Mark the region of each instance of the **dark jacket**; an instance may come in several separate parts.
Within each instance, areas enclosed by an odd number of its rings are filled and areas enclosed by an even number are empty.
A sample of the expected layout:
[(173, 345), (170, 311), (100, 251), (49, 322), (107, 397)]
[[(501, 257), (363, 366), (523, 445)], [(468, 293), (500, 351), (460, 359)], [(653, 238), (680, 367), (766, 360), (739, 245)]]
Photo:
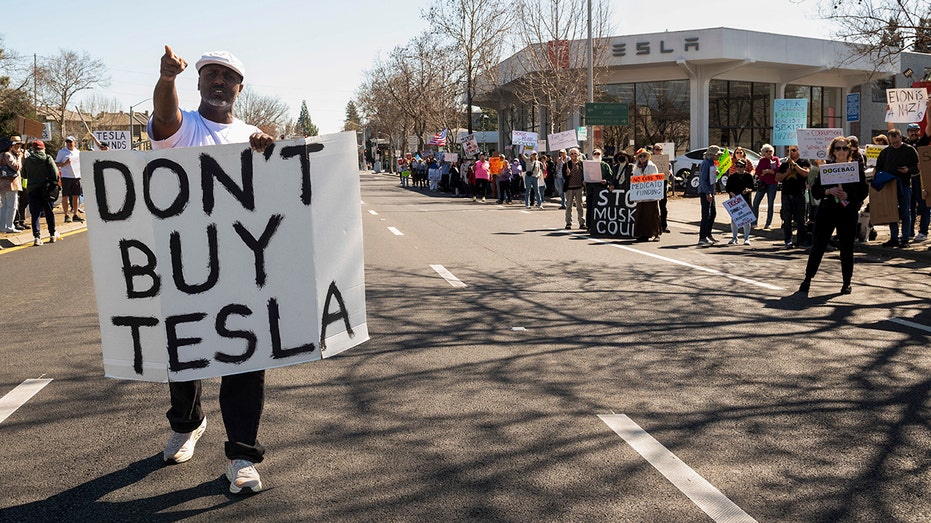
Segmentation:
[(825, 189), (836, 185), (825, 187), (821, 184), (820, 169), (818, 170), (816, 179), (812, 184), (810, 188), (811, 195), (816, 199), (821, 200), (818, 211), (819, 214), (823, 212), (846, 213), (857, 215), (864, 201), (868, 195), (868, 186), (866, 182), (863, 166), (858, 163), (859, 169), (859, 182), (842, 184), (842, 188), (847, 194), (847, 205), (845, 206), (834, 197), (830, 196), (825, 197)]
[(28, 157), (24, 158), (22, 168), (22, 175), (27, 181), (27, 190), (29, 193), (40, 190), (46, 191), (49, 185), (58, 184), (60, 179), (58, 168), (51, 156), (47, 155), (45, 151), (40, 149), (37, 150), (33, 149)]
[(754, 181), (753, 176), (750, 172), (738, 173), (735, 172), (729, 175), (725, 188), (726, 192), (736, 195), (742, 195), (749, 204), (750, 202), (750, 194), (743, 194), (744, 190), (749, 189), (752, 191), (754, 187)]

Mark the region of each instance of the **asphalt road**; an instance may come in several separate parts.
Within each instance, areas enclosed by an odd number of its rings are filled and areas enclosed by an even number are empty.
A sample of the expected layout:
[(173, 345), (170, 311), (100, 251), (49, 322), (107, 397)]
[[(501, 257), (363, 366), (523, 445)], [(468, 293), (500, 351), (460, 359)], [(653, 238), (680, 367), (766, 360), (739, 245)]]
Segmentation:
[(394, 178), (362, 173), (369, 341), (328, 361), (269, 370), (266, 407), (259, 438), (269, 451), (259, 469), (268, 490), (246, 498), (229, 495), (224, 477), (223, 430), (216, 398), (219, 380), (208, 380), (203, 395), (209, 423), (192, 462), (163, 467), (160, 454), (167, 437), (165, 385), (104, 379), (86, 233), (76, 231), (57, 244), (4, 251), (0, 256), (3, 291), (0, 397), (30, 379), (52, 380), (0, 424), (0, 521), (623, 521), (628, 522), (781, 521), (931, 521), (931, 436), (929, 420), (931, 314), (927, 311), (929, 267), (921, 261), (858, 254), (853, 295), (841, 296), (837, 254), (828, 254), (808, 298), (795, 294), (806, 260), (804, 252), (779, 249), (780, 241), (755, 241), (753, 246), (697, 248), (697, 220), (676, 219), (660, 243), (603, 242), (563, 228), (563, 211), (478, 203), (399, 188)]

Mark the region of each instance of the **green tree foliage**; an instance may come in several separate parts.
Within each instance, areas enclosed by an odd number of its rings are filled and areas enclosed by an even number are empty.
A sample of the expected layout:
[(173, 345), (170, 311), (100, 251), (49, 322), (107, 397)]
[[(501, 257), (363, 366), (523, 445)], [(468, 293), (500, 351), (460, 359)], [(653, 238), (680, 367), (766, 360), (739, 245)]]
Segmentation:
[(359, 131), (362, 127), (362, 120), (355, 103), (351, 99), (346, 106), (346, 116), (343, 129), (345, 131)]
[(297, 122), (298, 131), (305, 136), (317, 136), (319, 133), (319, 129), (312, 121), (307, 107), (306, 100), (302, 100), (302, 103), (299, 116)]

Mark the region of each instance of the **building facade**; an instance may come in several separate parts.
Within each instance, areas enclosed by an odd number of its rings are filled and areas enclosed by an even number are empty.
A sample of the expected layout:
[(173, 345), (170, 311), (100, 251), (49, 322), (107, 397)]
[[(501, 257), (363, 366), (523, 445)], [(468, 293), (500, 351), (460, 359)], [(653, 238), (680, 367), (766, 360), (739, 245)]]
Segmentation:
[[(859, 136), (862, 143), (868, 143), (873, 135), (884, 132), (885, 88), (908, 87), (931, 74), (931, 54), (902, 52), (895, 64), (878, 64), (861, 55), (856, 46), (842, 42), (726, 28), (696, 30), (622, 36), (608, 38), (595, 91), (595, 101), (628, 104), (630, 124), (595, 130), (594, 144), (623, 148), (661, 141), (673, 141), (679, 151), (704, 147), (710, 144), (747, 147), (758, 151), (761, 145), (772, 141), (774, 99), (785, 98), (808, 99), (808, 127), (835, 127)], [(540, 132), (542, 137), (551, 131), (545, 112), (521, 103), (519, 94), (522, 53), (518, 53), (498, 65), (504, 80), (496, 91), (501, 99), (494, 101), (499, 114), (500, 148), (506, 147), (510, 129)], [(847, 122), (847, 94), (860, 93), (859, 121)], [(574, 109), (573, 126), (585, 126), (582, 107)], [(910, 68), (911, 78), (902, 75)]]

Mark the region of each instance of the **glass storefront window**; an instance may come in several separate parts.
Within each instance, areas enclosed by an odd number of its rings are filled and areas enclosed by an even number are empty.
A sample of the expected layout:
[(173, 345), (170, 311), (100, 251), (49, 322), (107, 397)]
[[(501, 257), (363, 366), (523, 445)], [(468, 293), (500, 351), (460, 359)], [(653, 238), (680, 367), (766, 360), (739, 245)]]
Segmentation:
[(603, 131), (603, 138), (607, 146), (616, 146), (623, 149), (633, 140), (637, 147), (661, 141), (673, 141), (679, 150), (684, 150), (688, 145), (690, 118), (689, 82), (685, 80), (619, 84), (609, 84), (601, 87), (601, 93), (597, 101), (620, 103), (627, 103), (629, 107), (630, 124), (626, 126), (604, 126)]
[(709, 87), (709, 139), (711, 143), (729, 147), (741, 146), (757, 151), (762, 145), (770, 140), (772, 130), (771, 125), (772, 101), (776, 86), (771, 84), (737, 81), (711, 80)]

